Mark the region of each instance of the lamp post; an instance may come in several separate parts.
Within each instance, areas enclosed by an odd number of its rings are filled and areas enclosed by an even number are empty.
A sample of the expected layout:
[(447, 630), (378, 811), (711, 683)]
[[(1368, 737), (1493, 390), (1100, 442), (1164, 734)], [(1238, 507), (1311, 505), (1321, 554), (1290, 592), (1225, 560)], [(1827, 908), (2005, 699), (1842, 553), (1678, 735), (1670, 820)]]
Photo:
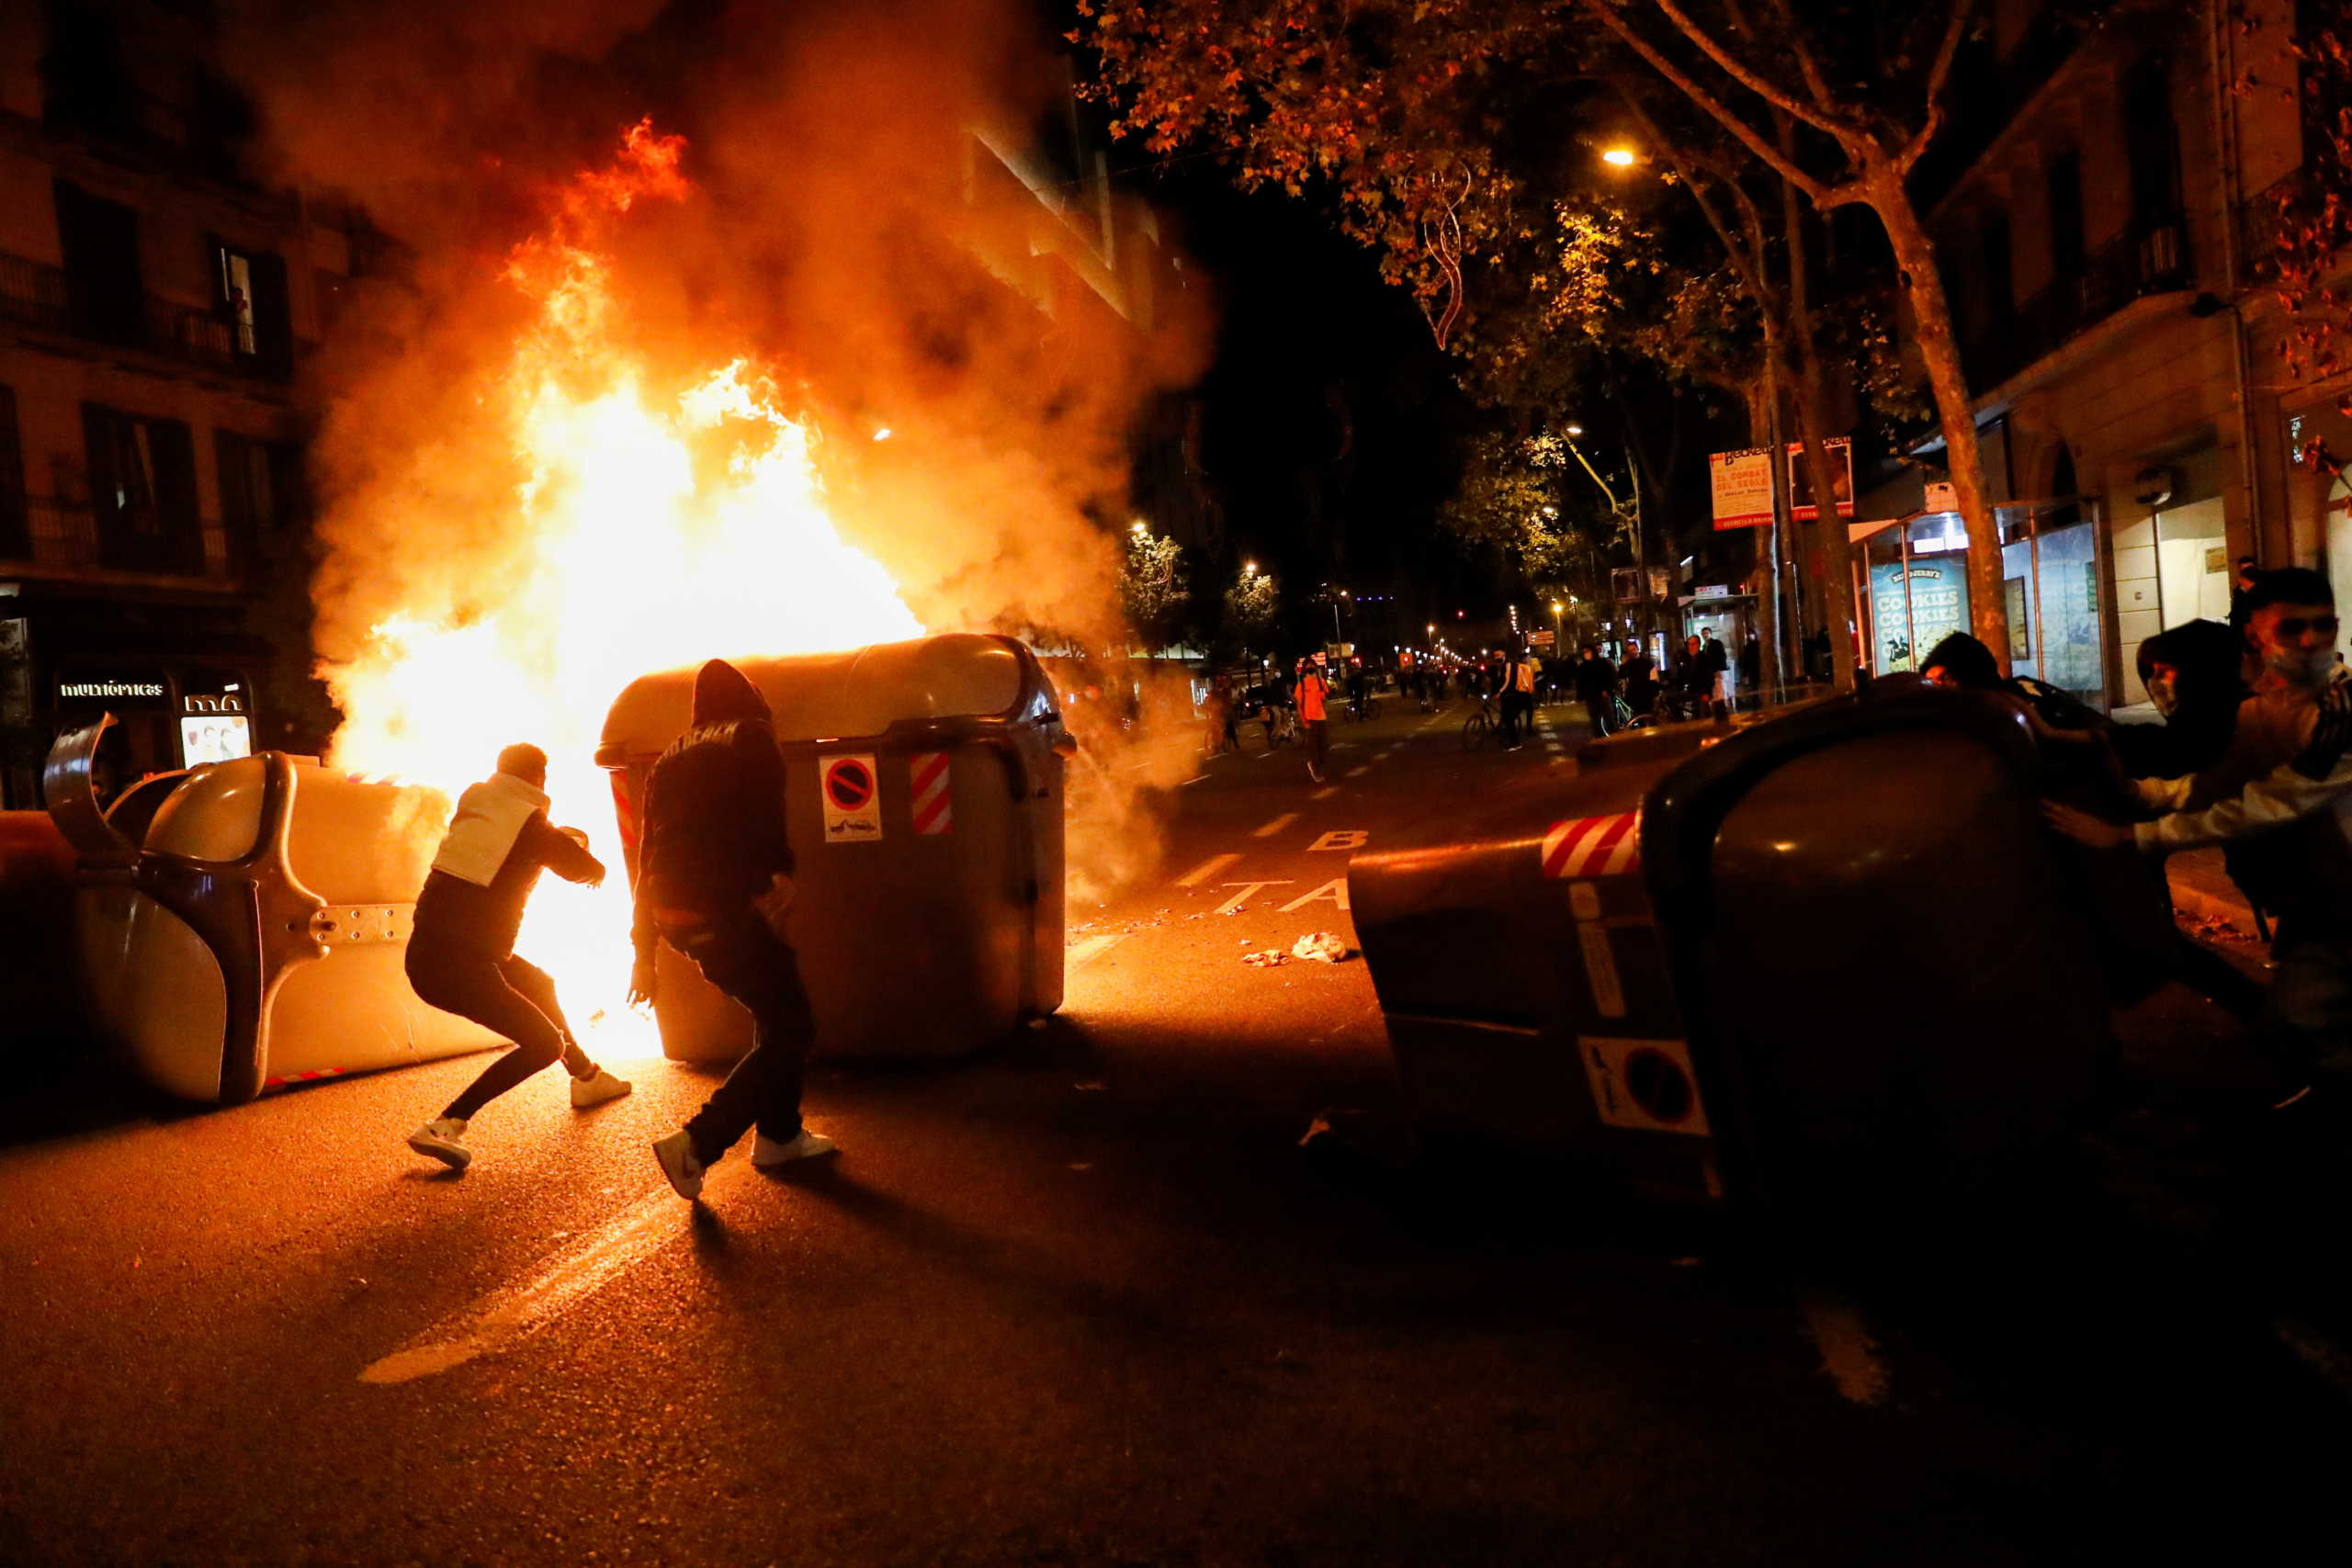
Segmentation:
[(1565, 647), (1562, 636), (1562, 618), (1564, 607), (1561, 602), (1555, 600), (1550, 606), (1555, 621), (1555, 636), (1554, 650), (1555, 658), (1565, 657)]

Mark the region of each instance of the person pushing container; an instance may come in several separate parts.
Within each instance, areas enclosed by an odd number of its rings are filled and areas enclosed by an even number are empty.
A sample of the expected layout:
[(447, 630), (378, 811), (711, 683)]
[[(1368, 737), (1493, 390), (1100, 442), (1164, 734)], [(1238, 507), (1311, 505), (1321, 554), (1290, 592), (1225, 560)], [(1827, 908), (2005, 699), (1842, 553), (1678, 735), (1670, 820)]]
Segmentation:
[(501, 750), (493, 776), (462, 793), (418, 899), (404, 963), (412, 988), (428, 1004), (473, 1021), (515, 1043), (514, 1051), (490, 1065), (462, 1094), (406, 1140), (412, 1149), (462, 1172), (472, 1158), (462, 1139), (469, 1122), (484, 1105), (560, 1058), (571, 1072), (573, 1108), (586, 1110), (628, 1093), (632, 1086), (592, 1062), (582, 1050), (562, 1014), (551, 978), (513, 951), (526, 905), (543, 868), (574, 883), (596, 886), (605, 872), (577, 829), (554, 828), (547, 818), (546, 754), (537, 746), (517, 744)]
[(791, 898), (794, 859), (786, 830), (783, 761), (768, 705), (746, 676), (725, 660), (712, 660), (696, 673), (688, 730), (656, 761), (645, 791), (633, 929), (635, 957), (629, 1000), (649, 1005), (656, 998), (656, 944), (665, 943), (696, 964), (709, 982), (748, 1010), (755, 1026), (752, 1048), (693, 1118), (651, 1146), (664, 1175), (682, 1198), (698, 1200), (706, 1169), (755, 1125), (759, 1132), (752, 1164), (767, 1170), (832, 1151), (832, 1141), (802, 1126), (800, 1107), (805, 1065), (815, 1033), (814, 1017), (795, 953), (779, 931)]

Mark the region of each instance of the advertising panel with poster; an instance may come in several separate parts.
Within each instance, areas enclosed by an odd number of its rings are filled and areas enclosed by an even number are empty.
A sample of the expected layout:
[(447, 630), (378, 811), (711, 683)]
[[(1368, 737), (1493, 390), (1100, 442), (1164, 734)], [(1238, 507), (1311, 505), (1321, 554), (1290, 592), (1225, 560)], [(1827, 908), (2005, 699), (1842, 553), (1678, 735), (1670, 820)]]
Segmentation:
[(1772, 517), (1771, 477), (1767, 447), (1756, 447), (1710, 455), (1709, 468), (1713, 528), (1719, 531), (1770, 524)]
[[(1804, 460), (1802, 442), (1788, 444), (1790, 513), (1795, 521), (1809, 522), (1816, 520), (1819, 512), (1814, 502), (1810, 470)], [(1832, 437), (1823, 443), (1835, 475), (1837, 515), (1850, 520), (1855, 514), (1853, 473), (1850, 438)]]
[(1871, 615), (1875, 632), (1874, 668), (1880, 674), (1916, 669), (1916, 660), (1951, 632), (1968, 630), (1970, 612), (1963, 555), (1912, 558), (1906, 577), (1903, 561), (1874, 562), (1870, 570)]
[(242, 715), (184, 715), (180, 719), (183, 761), (188, 767), (236, 760), (251, 754), (249, 718)]

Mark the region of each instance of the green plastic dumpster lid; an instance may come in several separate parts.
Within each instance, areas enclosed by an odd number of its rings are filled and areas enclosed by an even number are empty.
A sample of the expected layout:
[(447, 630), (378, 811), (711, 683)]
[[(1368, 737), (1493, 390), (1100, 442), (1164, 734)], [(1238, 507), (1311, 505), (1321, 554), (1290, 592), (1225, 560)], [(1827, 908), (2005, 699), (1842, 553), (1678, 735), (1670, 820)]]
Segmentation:
[[(1009, 638), (974, 634), (947, 634), (835, 653), (730, 660), (759, 687), (774, 711), (777, 735), (787, 741), (876, 736), (899, 721), (1009, 715), (1023, 695), (1024, 667), (1035, 662), (1020, 645)], [(642, 676), (625, 688), (607, 713), (599, 756), (657, 754), (687, 728), (694, 669), (680, 669)]]

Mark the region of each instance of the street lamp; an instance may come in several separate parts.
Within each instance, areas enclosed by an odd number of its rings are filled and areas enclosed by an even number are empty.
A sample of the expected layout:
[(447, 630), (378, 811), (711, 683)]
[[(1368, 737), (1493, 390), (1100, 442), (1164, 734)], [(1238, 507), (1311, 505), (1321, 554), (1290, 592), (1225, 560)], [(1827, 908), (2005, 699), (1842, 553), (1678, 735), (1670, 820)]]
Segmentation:
[(1555, 619), (1555, 657), (1564, 657), (1565, 649), (1561, 628), (1561, 622), (1564, 607), (1560, 602), (1555, 600), (1552, 603), (1550, 607)]

